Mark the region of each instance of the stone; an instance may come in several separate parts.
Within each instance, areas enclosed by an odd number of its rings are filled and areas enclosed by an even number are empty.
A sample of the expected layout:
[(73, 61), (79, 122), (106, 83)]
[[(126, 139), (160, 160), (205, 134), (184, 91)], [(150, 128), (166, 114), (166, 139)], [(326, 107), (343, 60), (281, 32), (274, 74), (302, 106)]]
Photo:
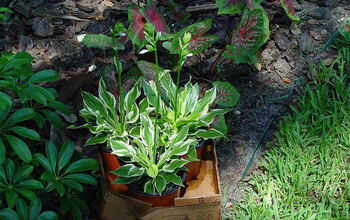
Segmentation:
[(275, 33), (274, 40), (276, 44), (280, 50), (287, 50), (290, 44), (290, 41), (286, 35), (279, 33), (277, 33), (276, 35)]
[(79, 9), (86, 12), (92, 12), (94, 10), (91, 6), (91, 4), (86, 4), (77, 2), (76, 4)]
[(19, 42), (18, 49), (21, 51), (29, 51), (33, 49), (33, 42), (30, 37), (25, 36), (21, 35), (19, 38)]
[(54, 32), (54, 26), (50, 23), (49, 23), (47, 18), (43, 18), (38, 21), (33, 23), (32, 28), (33, 31), (35, 35), (42, 37), (46, 37), (52, 35)]
[(274, 65), (274, 69), (275, 67), (276, 71), (278, 71), (283, 75), (284, 75), (290, 72), (291, 71), (291, 67), (287, 61), (283, 58), (279, 58)]
[(265, 64), (269, 64), (276, 60), (278, 56), (276, 49), (271, 48), (267, 48), (261, 53), (261, 57)]
[(293, 35), (300, 35), (302, 31), (301, 30), (298, 26), (297, 24), (292, 24), (290, 30), (291, 31)]
[(304, 53), (309, 54), (311, 53), (313, 48), (314, 48), (314, 41), (312, 37), (307, 33), (303, 32), (299, 37), (298, 40), (300, 48)]
[(310, 31), (310, 36), (311, 36), (316, 40), (322, 40), (322, 36), (316, 32), (314, 31)]

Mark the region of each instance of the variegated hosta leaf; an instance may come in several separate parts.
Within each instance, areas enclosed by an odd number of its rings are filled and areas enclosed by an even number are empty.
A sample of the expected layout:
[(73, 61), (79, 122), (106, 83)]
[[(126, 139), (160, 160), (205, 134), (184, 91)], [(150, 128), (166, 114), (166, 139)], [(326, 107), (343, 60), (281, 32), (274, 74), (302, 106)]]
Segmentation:
[[(101, 34), (87, 34), (83, 37), (82, 41), (85, 45), (87, 47), (91, 48), (108, 49), (113, 47), (113, 42), (113, 38), (109, 36)], [(117, 45), (115, 45), (118, 49), (123, 50), (124, 50), (124, 44), (117, 40), (114, 43)]]
[(179, 22), (183, 22), (187, 20), (192, 15), (189, 13), (184, 13), (180, 11), (179, 7), (174, 1), (170, 0), (159, 0), (160, 4), (165, 5), (170, 11), (173, 17)]
[(236, 63), (248, 63), (255, 64), (258, 59), (256, 54), (261, 46), (268, 40), (270, 35), (269, 26), (269, 21), (265, 11), (260, 5), (253, 10), (246, 8), (245, 9), (240, 21), (238, 27), (234, 30), (232, 38), (232, 45), (227, 46), (228, 51), (224, 52), (224, 56), (228, 58), (234, 59)]
[(191, 53), (196, 54), (197, 54), (205, 50), (210, 46), (217, 40), (217, 36), (211, 35), (205, 35), (206, 32), (210, 29), (212, 24), (212, 20), (210, 19), (206, 19), (206, 20), (187, 26), (183, 28), (176, 34), (175, 35), (172, 42), (171, 52), (172, 54), (176, 54), (180, 52), (179, 48), (179, 39), (183, 37), (184, 33), (191, 33), (191, 39), (189, 43), (189, 49)]
[(280, 0), (280, 3), (283, 8), (285, 11), (288, 17), (294, 22), (300, 22), (300, 18), (296, 15), (296, 13), (295, 9), (293, 5), (293, 1), (291, 0)]
[(245, 0), (216, 0), (216, 4), (217, 4), (219, 11), (218, 9), (218, 14), (234, 14), (242, 12), (246, 4), (245, 5)]
[(216, 81), (218, 82), (213, 82), (214, 87), (215, 86), (217, 91), (217, 95), (215, 101), (218, 105), (220, 105), (224, 107), (231, 107), (235, 106), (238, 102), (240, 97), (240, 95), (233, 85), (231, 83), (227, 82), (222, 82)]

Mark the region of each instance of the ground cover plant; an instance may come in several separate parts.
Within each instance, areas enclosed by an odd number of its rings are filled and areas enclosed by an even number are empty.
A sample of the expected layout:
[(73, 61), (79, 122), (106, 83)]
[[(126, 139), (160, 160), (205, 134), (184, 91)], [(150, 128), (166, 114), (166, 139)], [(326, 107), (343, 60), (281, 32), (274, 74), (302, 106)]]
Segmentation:
[(46, 138), (40, 134), (44, 127), (60, 129), (64, 128), (64, 122), (59, 114), (70, 114), (70, 108), (56, 99), (58, 95), (55, 89), (43, 87), (41, 83), (52, 82), (58, 80), (58, 74), (52, 70), (44, 70), (37, 72), (32, 72), (32, 56), (24, 51), (14, 54), (5, 52), (0, 54), (0, 154), (0, 185), (1, 207), (0, 215), (2, 219), (57, 219), (64, 214), (73, 215), (75, 219), (82, 219), (82, 212), (87, 215), (88, 209), (84, 201), (78, 197), (74, 200), (77, 205), (67, 207), (68, 202), (61, 204), (61, 208), (49, 201), (53, 199), (65, 201), (70, 198), (70, 194), (77, 192), (83, 192), (83, 187), (80, 183), (96, 185), (96, 180), (84, 172), (98, 169), (97, 162), (93, 159), (76, 159), (78, 155), (73, 156), (75, 150), (72, 142), (67, 142), (58, 150), (52, 142), (46, 141), (46, 158), (42, 153), (42, 144)]
[(350, 193), (349, 182), (350, 135), (349, 131), (350, 127), (350, 90), (349, 86), (350, 54), (349, 48), (343, 46), (347, 43), (346, 38), (342, 37), (338, 46), (339, 54), (334, 63), (327, 67), (323, 65), (316, 67), (312, 73), (313, 79), (313, 84), (307, 86), (305, 93), (301, 98), (297, 106), (292, 107), (293, 112), (282, 121), (276, 134), (277, 146), (265, 153), (263, 160), (260, 164), (261, 175), (254, 175), (249, 184), (248, 195), (241, 201), (234, 204), (232, 209), (227, 210), (225, 219), (348, 219), (350, 215), (349, 197)]

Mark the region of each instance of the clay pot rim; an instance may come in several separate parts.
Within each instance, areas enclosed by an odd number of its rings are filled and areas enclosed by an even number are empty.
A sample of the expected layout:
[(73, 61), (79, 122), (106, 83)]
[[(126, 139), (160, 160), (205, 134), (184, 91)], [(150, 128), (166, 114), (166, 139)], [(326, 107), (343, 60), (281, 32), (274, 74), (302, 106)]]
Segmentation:
[[(142, 195), (143, 196), (151, 198), (162, 197), (162, 196), (166, 196), (173, 193), (181, 187), (179, 185), (174, 185), (174, 187), (169, 190), (165, 192), (160, 195), (156, 193), (146, 193), (137, 189), (131, 184), (127, 184), (127, 185), (129, 188), (129, 190), (131, 190)], [(186, 172), (183, 172), (182, 174), (182, 178), (181, 178), (183, 183), (185, 183), (186, 176)], [(180, 172), (182, 172), (181, 170)]]

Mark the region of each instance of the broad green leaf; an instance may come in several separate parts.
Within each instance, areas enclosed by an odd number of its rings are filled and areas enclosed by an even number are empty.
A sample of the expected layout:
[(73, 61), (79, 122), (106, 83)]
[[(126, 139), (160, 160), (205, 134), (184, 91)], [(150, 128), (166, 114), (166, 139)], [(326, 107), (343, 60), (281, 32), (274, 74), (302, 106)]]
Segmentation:
[(22, 220), (27, 220), (28, 218), (28, 208), (26, 202), (21, 198), (20, 197), (17, 201), (16, 205), (16, 209), (17, 213), (21, 219)]
[(25, 142), (24, 142), (20, 139), (11, 135), (6, 135), (6, 137), (9, 143), (18, 156), (24, 161), (26, 162), (30, 162), (32, 160), (32, 156), (31, 152)]
[(205, 123), (206, 126), (208, 126), (213, 123), (213, 122), (215, 118), (216, 117), (220, 115), (222, 116), (228, 112), (232, 110), (230, 109), (214, 109), (212, 110), (207, 113), (203, 115), (199, 118), (200, 121)]
[(5, 146), (1, 137), (0, 138), (0, 165), (4, 162), (6, 155), (6, 153)]
[(78, 190), (79, 192), (83, 192), (83, 186), (79, 183), (76, 181), (68, 179), (64, 179), (64, 178), (60, 180), (62, 183), (71, 188)]
[(208, 130), (202, 129), (200, 129), (194, 133), (195, 136), (205, 139), (212, 139), (224, 137), (224, 134), (221, 132), (217, 130), (213, 129)]
[(26, 189), (43, 189), (43, 185), (38, 181), (30, 179), (31, 180), (26, 180), (21, 182), (17, 184), (17, 187), (25, 188)]
[(61, 182), (55, 181), (53, 183), (56, 190), (60, 196), (61, 197), (65, 194), (66, 190), (64, 186)]
[(188, 153), (190, 149), (190, 146), (194, 145), (198, 142), (195, 140), (191, 139), (187, 139), (187, 140), (180, 142), (174, 143), (173, 147), (171, 151), (171, 155), (175, 155), (180, 156), (184, 155)]
[(210, 105), (212, 104), (216, 97), (216, 88), (214, 87), (213, 89), (207, 90), (203, 97), (194, 105), (192, 113), (194, 115), (200, 115), (207, 112), (209, 108)]
[(30, 119), (34, 116), (34, 112), (32, 108), (22, 108), (16, 111), (9, 117), (5, 123), (8, 126), (10, 126), (16, 123), (24, 121)]
[[(86, 47), (93, 48), (98, 48), (103, 50), (111, 48), (113, 48), (113, 38), (109, 36), (101, 34), (86, 34), (82, 40)], [(114, 42), (117, 49), (123, 50), (124, 48), (124, 46), (120, 41), (116, 40)]]
[(33, 58), (29, 53), (25, 52), (19, 52), (15, 54), (5, 66), (3, 69), (3, 71), (7, 71), (14, 68), (20, 68), (22, 65), (27, 64), (31, 64), (31, 63), (33, 60)]
[(15, 164), (12, 159), (7, 159), (5, 166), (6, 175), (8, 180), (11, 182), (13, 181), (13, 179), (15, 171)]
[(34, 201), (36, 198), (36, 194), (32, 191), (27, 189), (21, 188), (16, 188), (16, 192), (21, 195), (27, 199), (31, 201)]
[(99, 87), (98, 89), (99, 97), (110, 111), (115, 111), (116, 106), (116, 102), (115, 98), (112, 94), (107, 91), (107, 88), (105, 83), (102, 78), (101, 78), (99, 82)]
[(43, 91), (39, 91), (42, 90), (37, 88), (42, 88), (38, 86), (31, 86), (33, 87), (29, 87), (26, 92), (29, 98), (33, 99), (37, 102), (45, 106), (47, 106), (47, 101), (48, 101), (46, 97), (42, 92)]
[(141, 122), (141, 126), (142, 124), (141, 131), (141, 137), (143, 140), (146, 146), (150, 147), (154, 145), (154, 128), (153, 124), (151, 120), (148, 116), (144, 115), (142, 115), (140, 116)]
[(45, 125), (45, 118), (38, 112), (34, 112), (33, 120), (34, 120), (36, 124), (40, 129), (44, 127), (43, 126)]
[(174, 160), (173, 160), (169, 163), (165, 165), (162, 169), (163, 171), (168, 172), (172, 172), (176, 169), (183, 167), (184, 167), (184, 165), (188, 163), (188, 161), (183, 159), (176, 159)]
[(61, 170), (64, 166), (68, 165), (67, 164), (70, 160), (72, 156), (74, 151), (74, 147), (73, 142), (69, 141), (66, 141), (62, 146), (59, 153), (58, 160), (58, 170)]
[(60, 78), (59, 77), (56, 71), (52, 70), (43, 70), (33, 74), (29, 79), (29, 82), (32, 83), (52, 82), (56, 81)]
[(53, 169), (49, 161), (44, 155), (40, 153), (36, 153), (34, 156), (35, 158), (46, 170), (51, 172), (52, 173), (53, 173)]
[(184, 187), (184, 185), (182, 179), (177, 175), (173, 173), (166, 173), (164, 174), (163, 175), (163, 176), (167, 183), (173, 183), (180, 186)]
[(128, 164), (110, 172), (118, 176), (127, 177), (135, 177), (140, 176), (144, 173), (144, 169), (136, 167), (134, 164)]
[(64, 128), (64, 123), (59, 115), (58, 116), (55, 112), (48, 110), (41, 110), (41, 112), (56, 129), (60, 130)]
[(21, 181), (27, 178), (32, 172), (34, 168), (34, 167), (30, 165), (27, 165), (20, 168), (20, 169), (16, 171), (14, 177), (13, 182), (16, 183)]
[(36, 220), (36, 219), (40, 212), (42, 207), (42, 203), (40, 199), (38, 198), (31, 202), (33, 203), (30, 204), (29, 211), (29, 220)]
[(134, 147), (122, 141), (112, 140), (111, 141), (110, 139), (109, 144), (113, 151), (112, 153), (117, 155), (121, 157), (130, 157), (136, 154)]
[(87, 146), (99, 144), (105, 143), (108, 139), (108, 136), (104, 134), (101, 134), (101, 133), (93, 137), (91, 137), (86, 141), (85, 146)]
[(45, 147), (45, 153), (46, 151), (47, 158), (53, 171), (53, 173), (56, 173), (57, 168), (57, 164), (58, 154), (56, 146), (51, 141), (47, 141)]
[(55, 212), (51, 211), (44, 211), (44, 212), (40, 214), (37, 218), (37, 220), (59, 220), (59, 217)]
[(3, 220), (20, 220), (20, 219), (17, 214), (16, 212), (9, 208), (5, 208), (5, 209), (0, 210), (0, 218)]
[(96, 160), (91, 158), (85, 158), (74, 162), (67, 167), (66, 171), (67, 173), (80, 172), (84, 171), (97, 170), (98, 168), (98, 164)]
[(111, 183), (116, 184), (130, 184), (130, 183), (135, 181), (139, 179), (141, 177), (129, 177), (131, 178), (123, 177), (120, 176), (118, 177)]
[(161, 195), (164, 190), (166, 186), (166, 181), (163, 176), (158, 175), (154, 180), (155, 187), (158, 193)]
[(40, 140), (40, 136), (35, 130), (29, 129), (25, 127), (19, 126), (15, 126), (17, 127), (11, 127), (13, 128), (7, 129), (23, 137), (33, 140), (38, 140), (36, 141)]
[(70, 180), (83, 183), (87, 184), (96, 185), (97, 185), (97, 182), (95, 178), (90, 175), (86, 174), (79, 173), (75, 173), (73, 174), (69, 174), (64, 177), (64, 179)]
[(57, 101), (54, 100), (54, 101), (49, 102), (47, 106), (51, 108), (55, 109), (60, 112), (66, 115), (70, 115), (71, 113), (71, 109), (70, 107), (66, 105), (61, 102)]
[(215, 101), (218, 104), (224, 107), (231, 107), (236, 106), (240, 98), (240, 94), (238, 92), (232, 84), (228, 82), (222, 82), (216, 81), (218, 82), (213, 82), (213, 84), (216, 88), (217, 94)]
[(11, 208), (13, 208), (16, 203), (18, 198), (18, 194), (16, 193), (14, 189), (10, 190), (7, 190), (5, 195), (6, 195), (7, 206)]
[(4, 106), (12, 106), (12, 101), (10, 96), (5, 93), (1, 92), (0, 93), (0, 108), (3, 109), (4, 109)]
[(0, 12), (13, 13), (13, 11), (7, 8), (3, 7), (1, 7), (0, 10)]

